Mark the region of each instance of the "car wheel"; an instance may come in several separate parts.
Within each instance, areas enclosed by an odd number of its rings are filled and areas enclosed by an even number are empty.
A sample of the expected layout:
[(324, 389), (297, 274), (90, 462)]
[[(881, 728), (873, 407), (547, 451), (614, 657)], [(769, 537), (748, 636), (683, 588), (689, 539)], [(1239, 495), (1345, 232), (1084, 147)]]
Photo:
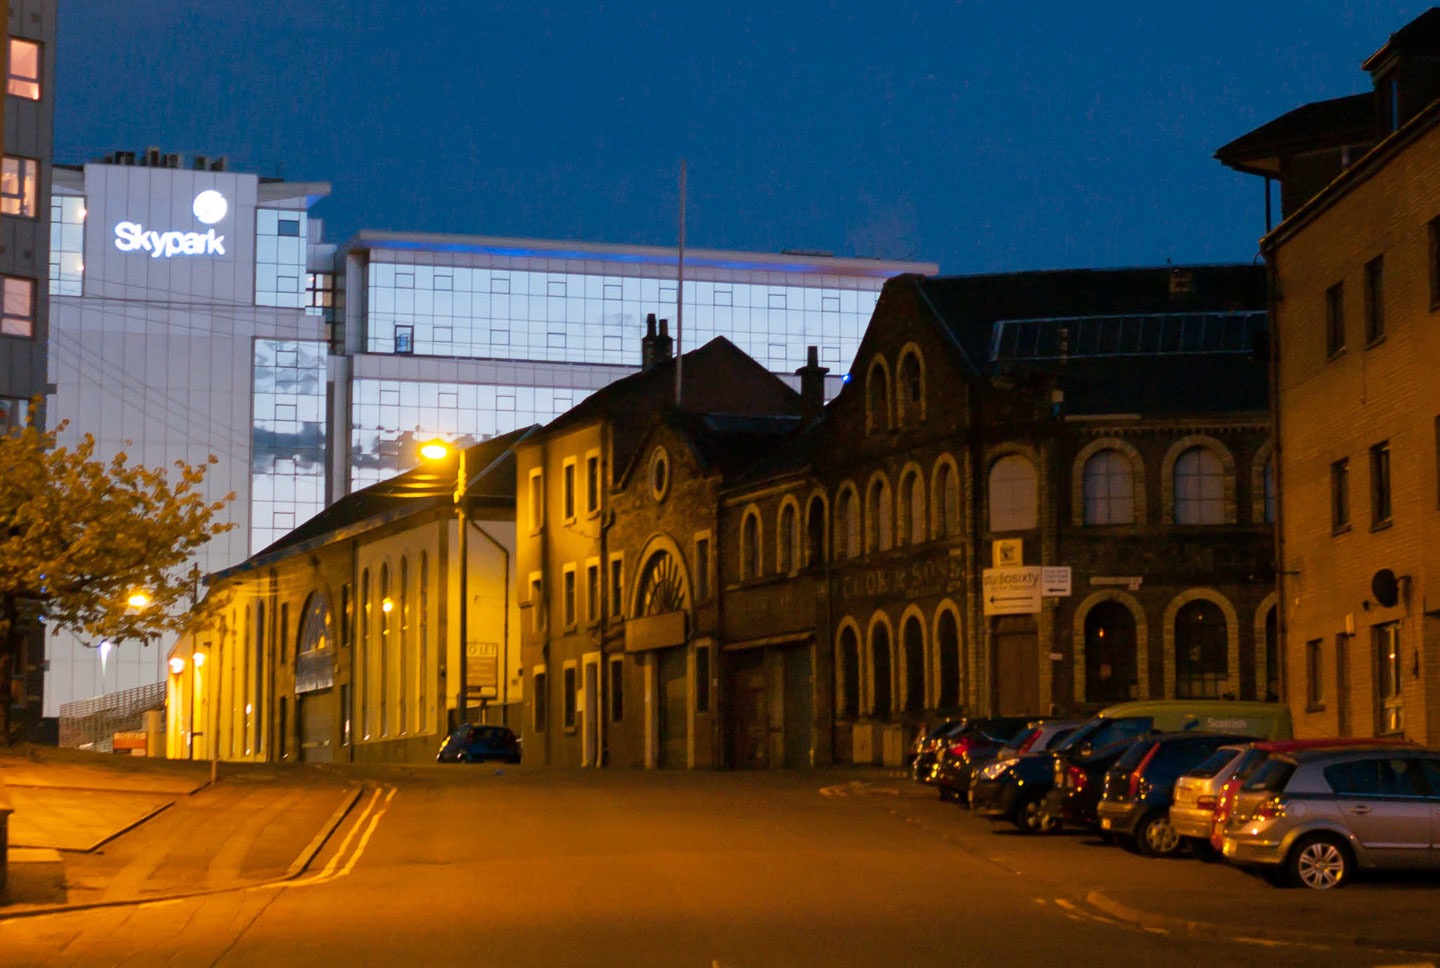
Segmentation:
[(1316, 890), (1327, 890), (1342, 886), (1347, 883), (1354, 864), (1346, 845), (1335, 837), (1320, 835), (1303, 839), (1293, 847), (1286, 860), (1284, 871), (1287, 881), (1298, 886)]
[(1181, 840), (1164, 813), (1156, 813), (1144, 818), (1137, 832), (1136, 842), (1141, 852), (1149, 856), (1168, 856), (1174, 854), (1180, 846)]
[(1015, 809), (1014, 822), (1017, 829), (1026, 834), (1049, 833), (1054, 831), (1058, 826), (1054, 818), (1044, 810), (1042, 795), (1031, 795), (1019, 802)]

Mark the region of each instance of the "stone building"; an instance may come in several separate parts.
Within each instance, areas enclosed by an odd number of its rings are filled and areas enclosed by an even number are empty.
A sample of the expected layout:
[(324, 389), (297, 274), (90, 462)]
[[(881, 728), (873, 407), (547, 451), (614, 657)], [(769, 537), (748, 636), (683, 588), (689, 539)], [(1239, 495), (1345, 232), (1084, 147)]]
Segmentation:
[(1235, 169), (1281, 180), (1284, 218), (1261, 242), (1270, 273), (1279, 501), (1277, 540), (1287, 696), (1300, 735), (1403, 735), (1432, 745), (1440, 741), (1440, 621), (1429, 604), (1440, 563), (1440, 387), (1434, 379), (1440, 356), (1433, 329), (1440, 300), (1440, 184), (1434, 176), (1440, 155), (1440, 10), (1431, 9), (1397, 32), (1363, 64), (1371, 90), (1345, 98), (1305, 105), (1222, 147), (1216, 157)]
[[(167, 688), (167, 757), (266, 761), (419, 760), (432, 758), (448, 730), (461, 720), (509, 723), (517, 727), (520, 697), (518, 607), (513, 594), (515, 533), (515, 446), (534, 428), (526, 428), (466, 448), (462, 464), (455, 456), (350, 494), (283, 538), (240, 564), (210, 576), (208, 595), (219, 619), (210, 629), (181, 639), (169, 653)], [(456, 488), (463, 490), (464, 517), (457, 515)]]

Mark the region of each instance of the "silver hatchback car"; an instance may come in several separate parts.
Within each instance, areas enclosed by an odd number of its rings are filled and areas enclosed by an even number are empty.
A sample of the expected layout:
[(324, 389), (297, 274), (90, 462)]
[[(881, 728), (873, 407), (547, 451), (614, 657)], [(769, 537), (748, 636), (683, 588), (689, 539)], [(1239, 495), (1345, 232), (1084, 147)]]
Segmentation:
[(1440, 750), (1369, 748), (1307, 750), (1274, 755), (1242, 786), (1241, 797), (1255, 797), (1260, 801), (1243, 815), (1232, 818), (1224, 833), (1222, 852), (1228, 861), (1257, 868), (1274, 882), (1324, 890), (1344, 885), (1358, 868), (1429, 868), (1440, 866)]

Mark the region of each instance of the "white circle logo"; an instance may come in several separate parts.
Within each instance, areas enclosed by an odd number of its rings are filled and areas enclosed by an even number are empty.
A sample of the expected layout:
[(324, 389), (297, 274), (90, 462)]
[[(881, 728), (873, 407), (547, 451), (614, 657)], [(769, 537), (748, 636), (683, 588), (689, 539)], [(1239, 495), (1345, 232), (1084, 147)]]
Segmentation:
[(196, 196), (192, 208), (195, 217), (201, 222), (208, 225), (212, 225), (222, 220), (228, 212), (228, 204), (224, 196), (216, 190), (206, 190), (201, 192)]

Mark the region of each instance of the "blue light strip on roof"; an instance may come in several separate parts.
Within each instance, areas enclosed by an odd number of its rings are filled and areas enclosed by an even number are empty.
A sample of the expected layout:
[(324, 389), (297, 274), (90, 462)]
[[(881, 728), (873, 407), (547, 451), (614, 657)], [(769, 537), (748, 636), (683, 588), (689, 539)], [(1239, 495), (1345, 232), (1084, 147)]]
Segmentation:
[[(492, 245), (472, 243), (361, 239), (357, 248), (480, 254), (519, 258), (543, 258), (650, 265), (674, 266), (678, 263), (675, 254), (652, 254)], [(830, 263), (799, 263), (707, 258), (687, 255), (685, 265), (746, 271), (761, 271), (862, 276), (886, 279), (899, 273), (896, 269), (863, 269), (849, 265), (841, 266)]]

